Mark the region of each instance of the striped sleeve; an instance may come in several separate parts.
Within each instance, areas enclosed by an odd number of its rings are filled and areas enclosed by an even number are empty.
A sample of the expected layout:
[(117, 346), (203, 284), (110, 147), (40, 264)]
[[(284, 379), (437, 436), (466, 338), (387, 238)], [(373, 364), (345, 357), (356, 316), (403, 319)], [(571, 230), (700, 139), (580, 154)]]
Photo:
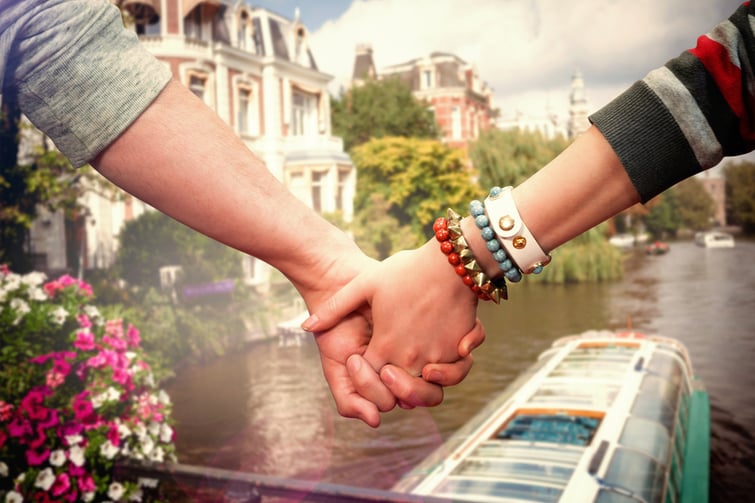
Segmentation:
[(697, 45), (647, 75), (610, 103), (590, 117), (591, 122), (601, 131), (618, 155), (641, 198), (645, 202), (680, 181), (717, 164), (724, 156), (739, 155), (755, 149), (755, 80), (751, 63), (755, 57), (755, 40), (751, 23), (755, 23), (755, 11), (747, 1), (727, 20), (721, 23), (710, 32), (698, 38)]

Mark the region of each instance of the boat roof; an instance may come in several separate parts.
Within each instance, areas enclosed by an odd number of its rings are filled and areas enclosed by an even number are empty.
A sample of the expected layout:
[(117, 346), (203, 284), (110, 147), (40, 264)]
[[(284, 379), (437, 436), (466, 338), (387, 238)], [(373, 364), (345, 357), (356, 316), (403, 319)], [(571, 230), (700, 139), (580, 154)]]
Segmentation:
[[(689, 403), (683, 398), (702, 385), (695, 380), (687, 350), (675, 339), (632, 332), (592, 331), (559, 339), (523, 374), (430, 456), (402, 479), (394, 489), (406, 492), (450, 498), (456, 501), (516, 502), (585, 501), (614, 502), (637, 501), (661, 501), (669, 485), (680, 486), (680, 476), (669, 475), (682, 464), (676, 453), (680, 437), (683, 451), (686, 419)], [(672, 487), (674, 494), (678, 496), (678, 487)]]

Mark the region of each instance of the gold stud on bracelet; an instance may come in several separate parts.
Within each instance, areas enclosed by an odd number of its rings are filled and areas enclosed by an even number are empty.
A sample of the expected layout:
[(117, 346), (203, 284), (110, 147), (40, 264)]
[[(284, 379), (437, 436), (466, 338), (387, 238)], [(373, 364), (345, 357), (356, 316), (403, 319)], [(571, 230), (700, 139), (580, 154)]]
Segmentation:
[(499, 227), (504, 231), (509, 231), (513, 228), (515, 224), (515, 220), (509, 215), (505, 215), (499, 219)]
[(518, 236), (513, 239), (512, 243), (515, 249), (522, 249), (526, 246), (527, 242), (527, 239), (523, 236)]

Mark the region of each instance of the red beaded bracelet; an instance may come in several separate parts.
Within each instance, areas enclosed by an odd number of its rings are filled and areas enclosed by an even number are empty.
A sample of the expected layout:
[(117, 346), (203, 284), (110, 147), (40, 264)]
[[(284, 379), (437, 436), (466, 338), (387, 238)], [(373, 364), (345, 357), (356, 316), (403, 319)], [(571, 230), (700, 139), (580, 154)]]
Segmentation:
[(491, 279), (485, 274), (477, 263), (461, 232), (460, 215), (448, 208), (448, 218), (439, 217), (433, 224), (433, 229), (436, 238), (440, 243), (440, 249), (448, 258), (449, 263), (453, 266), (456, 273), (461, 279), (477, 296), (481, 300), (491, 300), (497, 303), (508, 298), (505, 279), (501, 277)]

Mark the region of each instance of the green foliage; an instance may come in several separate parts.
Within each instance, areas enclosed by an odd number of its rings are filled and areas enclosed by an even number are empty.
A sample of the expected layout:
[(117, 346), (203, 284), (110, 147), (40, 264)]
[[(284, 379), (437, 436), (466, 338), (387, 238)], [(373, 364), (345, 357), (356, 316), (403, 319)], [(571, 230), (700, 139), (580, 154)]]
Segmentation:
[(136, 219), (126, 223), (120, 234), (120, 247), (115, 265), (117, 273), (130, 284), (144, 288), (156, 288), (160, 287), (159, 269), (164, 266), (178, 265), (183, 267), (183, 279), (188, 283), (198, 283), (240, 276), (241, 270), (241, 257), (240, 253), (189, 228), (160, 212), (147, 212)]
[(539, 170), (565, 149), (568, 143), (565, 139), (546, 140), (541, 134), (522, 131), (517, 129), (505, 131), (491, 129), (481, 133), (478, 139), (470, 145), (469, 156), (478, 172), (480, 185), (484, 187), (501, 186), (516, 186)]
[(670, 190), (658, 197), (658, 201), (652, 206), (647, 216), (645, 216), (645, 226), (648, 232), (657, 239), (669, 235), (674, 236), (681, 225), (681, 219), (677, 209), (679, 205), (677, 195)]
[(670, 189), (675, 195), (678, 204), (677, 208), (682, 228), (694, 230), (701, 230), (709, 228), (714, 215), (714, 201), (697, 178), (692, 177), (685, 180)]
[[(363, 222), (371, 226), (379, 222), (381, 228), (371, 239), (379, 258), (384, 258), (386, 250), (390, 247), (390, 252), (398, 251), (391, 242), (397, 239), (412, 246), (417, 246), (426, 240), (430, 233), (430, 224), (450, 207), (463, 212), (469, 201), (479, 195), (479, 189), (473, 184), (474, 172), (468, 167), (460, 150), (451, 148), (435, 140), (391, 137), (371, 140), (353, 150), (352, 158), (359, 172), (355, 204), (355, 210)], [(404, 234), (402, 238), (387, 236), (392, 232)], [(381, 220), (380, 214), (386, 215)]]
[(724, 174), (726, 181), (726, 193), (728, 209), (732, 222), (741, 226), (744, 233), (751, 234), (755, 233), (755, 164), (750, 162), (742, 162), (729, 164), (724, 169)]
[(341, 91), (340, 97), (331, 99), (331, 116), (333, 132), (344, 140), (344, 146), (347, 151), (372, 139), (392, 136), (426, 138), (439, 138), (440, 132), (432, 111), (428, 108), (428, 104), (419, 101), (413, 96), (409, 87), (398, 79), (393, 78), (382, 80), (369, 80), (363, 86), (355, 87), (346, 92)]
[(605, 237), (605, 224), (601, 224), (577, 237), (561, 246), (552, 253), (553, 259), (540, 275), (527, 277), (532, 279), (549, 283), (593, 282), (618, 280), (623, 276), (623, 258), (621, 252), (616, 248), (608, 243)]

